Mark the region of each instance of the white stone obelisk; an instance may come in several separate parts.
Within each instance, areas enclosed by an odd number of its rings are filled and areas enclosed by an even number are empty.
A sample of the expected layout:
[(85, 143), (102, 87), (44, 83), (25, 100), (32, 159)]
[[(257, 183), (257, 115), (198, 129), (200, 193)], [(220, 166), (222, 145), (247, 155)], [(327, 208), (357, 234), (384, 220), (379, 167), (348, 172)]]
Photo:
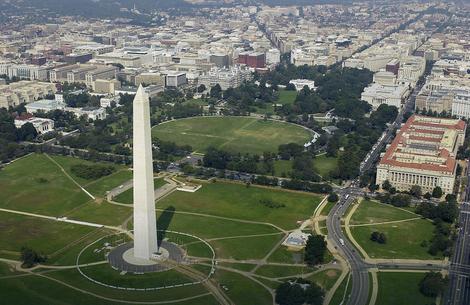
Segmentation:
[(140, 85), (133, 101), (133, 167), (134, 223), (134, 257), (144, 259), (150, 259), (153, 253), (157, 252), (158, 248), (157, 242), (156, 219), (154, 194), (153, 167), (150, 114), (150, 107), (149, 98), (143, 87)]

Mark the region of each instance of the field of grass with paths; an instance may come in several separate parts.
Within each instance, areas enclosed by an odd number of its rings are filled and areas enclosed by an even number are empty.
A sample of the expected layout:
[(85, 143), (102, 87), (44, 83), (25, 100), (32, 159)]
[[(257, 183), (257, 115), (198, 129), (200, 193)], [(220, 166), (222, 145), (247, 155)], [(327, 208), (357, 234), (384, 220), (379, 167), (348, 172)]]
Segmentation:
[[(241, 184), (220, 182), (214, 183), (204, 183), (201, 189), (194, 193), (180, 192), (175, 192), (157, 202), (157, 206), (163, 209), (170, 206), (174, 207), (178, 211), (194, 212), (253, 221), (258, 221), (275, 224), (285, 229), (292, 229), (297, 227), (297, 221), (306, 219), (311, 216), (321, 199), (318, 195), (286, 191), (253, 186), (247, 187)], [(286, 206), (277, 208), (271, 208), (262, 204), (259, 200), (271, 200), (275, 202)]]
[[(369, 201), (363, 201), (355, 212), (352, 217), (351, 225), (357, 225), (351, 227), (351, 233), (355, 239), (367, 253), (371, 258), (408, 259), (438, 259), (442, 258), (430, 255), (427, 251), (428, 247), (421, 244), (428, 242), (433, 236), (434, 225), (429, 221), (421, 218), (417, 215), (401, 209), (392, 206)], [(384, 244), (380, 244), (370, 240), (371, 233), (375, 231), (385, 233), (388, 241)], [(391, 221), (393, 223), (386, 223)]]
[(196, 152), (203, 152), (210, 146), (233, 152), (261, 154), (266, 151), (273, 152), (277, 152), (279, 145), (294, 142), (299, 144), (303, 144), (311, 138), (310, 132), (299, 126), (283, 122), (271, 121), (266, 121), (254, 118), (240, 117), (197, 117), (193, 118), (177, 120), (165, 123), (155, 126), (152, 130), (152, 135), (162, 140), (172, 141), (180, 145), (190, 145)]

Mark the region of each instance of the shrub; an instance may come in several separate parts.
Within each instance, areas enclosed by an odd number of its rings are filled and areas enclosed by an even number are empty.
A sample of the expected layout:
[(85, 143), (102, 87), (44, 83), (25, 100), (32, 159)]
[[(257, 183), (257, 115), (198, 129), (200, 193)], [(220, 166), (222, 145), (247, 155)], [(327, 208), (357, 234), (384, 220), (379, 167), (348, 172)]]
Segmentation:
[(71, 172), (78, 177), (88, 180), (98, 179), (98, 178), (109, 175), (115, 171), (115, 167), (111, 165), (93, 164), (95, 165), (76, 164), (71, 167)]

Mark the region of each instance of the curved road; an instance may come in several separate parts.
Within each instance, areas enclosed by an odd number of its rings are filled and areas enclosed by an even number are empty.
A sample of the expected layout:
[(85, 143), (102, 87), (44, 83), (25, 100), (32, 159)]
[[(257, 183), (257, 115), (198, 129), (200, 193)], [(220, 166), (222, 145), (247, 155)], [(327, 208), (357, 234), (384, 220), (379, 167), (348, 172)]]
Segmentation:
[(345, 304), (356, 305), (363, 305), (367, 304), (369, 293), (369, 284), (368, 265), (364, 263), (362, 257), (357, 252), (354, 247), (345, 236), (341, 228), (341, 218), (348, 209), (348, 208), (354, 201), (356, 198), (350, 195), (345, 195), (332, 209), (327, 218), (328, 239), (338, 250), (342, 256), (346, 258), (350, 267), (352, 286), (351, 293), (348, 297), (347, 295)]

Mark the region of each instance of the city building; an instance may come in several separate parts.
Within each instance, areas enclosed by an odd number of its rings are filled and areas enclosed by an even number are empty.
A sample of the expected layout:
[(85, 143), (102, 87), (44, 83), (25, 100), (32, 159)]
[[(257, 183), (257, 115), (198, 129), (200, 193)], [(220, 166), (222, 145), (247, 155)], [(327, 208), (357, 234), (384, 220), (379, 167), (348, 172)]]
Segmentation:
[(78, 108), (66, 107), (65, 110), (74, 113), (74, 115), (78, 118), (82, 117), (83, 116), (91, 120), (101, 120), (105, 119), (107, 115), (106, 110), (105, 108), (99, 107), (90, 107)]
[(32, 81), (20, 81), (4, 85), (0, 85), (0, 108), (3, 107), (8, 108), (17, 106), (23, 103), (30, 103), (39, 99), (43, 98), (48, 95), (54, 95), (57, 89), (54, 84), (44, 82)]
[(400, 108), (405, 99), (409, 96), (409, 89), (407, 86), (399, 85), (382, 85), (378, 83), (373, 83), (368, 86), (364, 90), (361, 95), (361, 100), (368, 102), (375, 110), (382, 104), (386, 104), (390, 106), (394, 106)]
[(412, 115), (398, 132), (395, 138), (381, 157), (377, 170), (376, 184), (381, 185), (387, 180), (399, 191), (408, 191), (414, 185), (420, 186), (423, 193), (432, 192), (437, 185), (447, 194), (453, 193), (457, 165), (456, 156), (459, 147), (463, 145), (465, 136), (466, 124), (463, 120), (438, 118)]
[(238, 59), (238, 63), (240, 64), (244, 64), (252, 68), (264, 68), (266, 65), (266, 57), (264, 53), (256, 52), (243, 52), (239, 54)]
[(39, 118), (28, 115), (26, 116), (22, 116), (22, 117), (15, 118), (14, 123), (16, 128), (20, 128), (24, 125), (28, 123), (32, 124), (33, 126), (36, 130), (38, 134), (43, 134), (54, 130), (54, 121), (50, 119), (44, 118)]
[(315, 83), (313, 80), (303, 79), (292, 79), (294, 80), (290, 80), (289, 83), (295, 86), (296, 90), (299, 91), (303, 89), (306, 85), (310, 90), (316, 90)]
[(57, 110), (63, 110), (66, 108), (66, 104), (62, 101), (60, 101), (55, 99), (53, 100), (42, 99), (25, 105), (26, 111), (29, 113), (33, 114), (39, 111), (46, 112)]
[(229, 88), (235, 88), (241, 85), (243, 82), (251, 79), (251, 73), (249, 70), (239, 66), (235, 66), (229, 69), (225, 68), (225, 69), (214, 68), (198, 77), (198, 83), (199, 85), (203, 84), (206, 88), (210, 88), (218, 84), (221, 86), (222, 90), (225, 90)]
[(111, 52), (115, 49), (113, 45), (93, 44), (88, 44), (90, 45), (84, 45), (75, 47), (73, 51), (74, 53), (79, 54), (91, 54), (94, 56)]
[(104, 80), (110, 80), (115, 78), (118, 68), (114, 66), (110, 65), (77, 64), (71, 65), (66, 65), (54, 68), (55, 69), (50, 70), (50, 82), (65, 82), (72, 83), (76, 82), (81, 83), (85, 83), (88, 87), (92, 88), (93, 82), (99, 79)]
[(118, 91), (121, 87), (121, 82), (115, 79), (98, 79), (93, 82), (92, 87), (92, 88), (95, 93), (106, 94), (114, 94), (117, 89)]
[(180, 72), (168, 72), (166, 73), (165, 74), (165, 86), (168, 87), (172, 87), (177, 88), (187, 83), (186, 73)]

